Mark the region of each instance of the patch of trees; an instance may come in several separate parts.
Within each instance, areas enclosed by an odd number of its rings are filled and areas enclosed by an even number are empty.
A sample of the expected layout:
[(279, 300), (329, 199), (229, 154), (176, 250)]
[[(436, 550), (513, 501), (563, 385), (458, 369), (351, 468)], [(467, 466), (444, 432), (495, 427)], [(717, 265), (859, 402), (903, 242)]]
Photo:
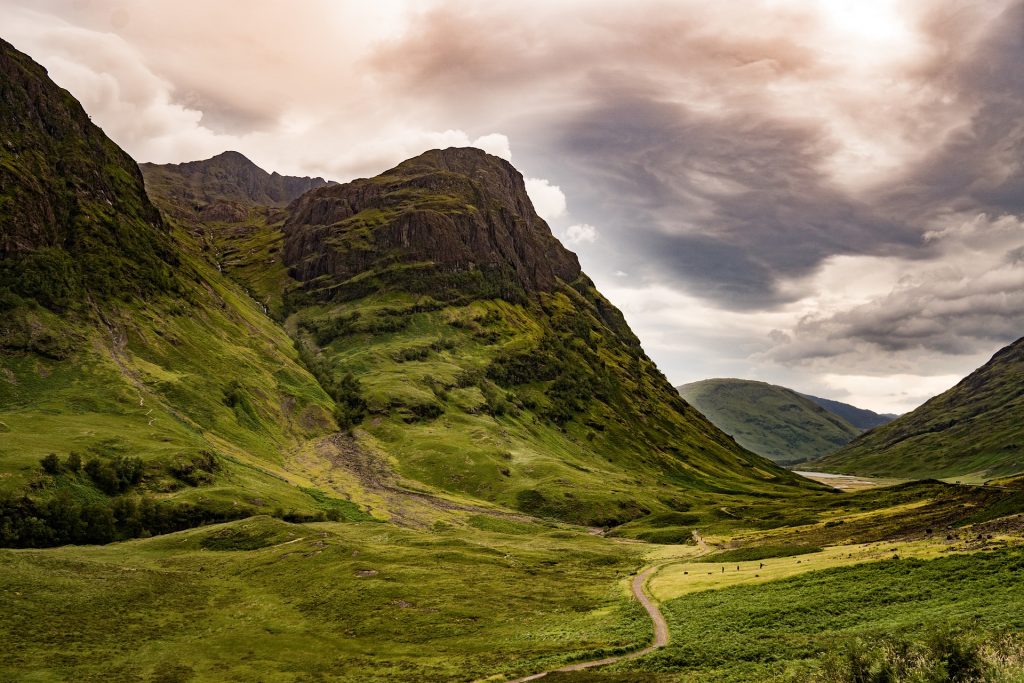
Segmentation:
[(206, 524), (228, 521), (253, 515), (257, 511), (252, 508), (222, 504), (199, 505), (156, 500), (147, 496), (121, 496), (99, 502), (83, 502), (75, 499), (67, 492), (61, 492), (52, 499), (40, 501), (27, 496), (0, 497), (0, 547), (47, 547), (70, 544), (99, 544), (178, 531)]
[(323, 346), (336, 339), (356, 333), (356, 324), (360, 317), (360, 312), (356, 311), (348, 315), (343, 315), (321, 320), (304, 321), (301, 323), (303, 328), (312, 335), (318, 346)]
[(63, 463), (54, 452), (40, 459), (40, 468), (48, 474), (55, 475), (66, 473), (77, 475), (84, 472), (96, 487), (108, 495), (116, 495), (126, 491), (141, 482), (144, 472), (144, 463), (140, 458), (120, 455), (110, 458), (93, 457), (83, 463), (81, 456), (76, 452), (71, 452)]
[[(95, 487), (107, 495), (113, 496), (125, 493), (142, 482), (145, 475), (145, 465), (141, 458), (121, 455), (83, 459), (79, 453), (72, 451), (63, 462), (54, 452), (40, 459), (40, 467), (46, 474), (79, 476), (84, 473)], [(192, 487), (211, 483), (215, 473), (220, 470), (220, 464), (215, 454), (209, 450), (193, 454), (180, 456), (167, 467), (167, 472), (180, 481)]]
[(175, 460), (169, 468), (169, 472), (177, 479), (193, 487), (211, 483), (214, 478), (214, 474), (220, 470), (220, 464), (214, 453), (207, 451), (201, 451), (200, 453), (189, 456), (182, 456)]

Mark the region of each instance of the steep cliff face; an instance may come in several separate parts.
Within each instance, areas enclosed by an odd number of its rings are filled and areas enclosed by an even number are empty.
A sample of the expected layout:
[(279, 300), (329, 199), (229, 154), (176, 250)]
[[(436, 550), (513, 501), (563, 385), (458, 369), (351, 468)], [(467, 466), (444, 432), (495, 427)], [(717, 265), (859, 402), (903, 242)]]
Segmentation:
[(75, 307), (86, 294), (101, 298), (166, 290), (172, 283), (171, 267), (177, 262), (169, 238), (158, 212), (145, 195), (142, 178), (136, 163), (93, 124), (79, 103), (66, 91), (53, 84), (42, 67), (0, 39), (0, 263), (0, 287), (53, 308)]
[(506, 161), (472, 148), (453, 148), (427, 152), (371, 179), (363, 179), (307, 193), (291, 205), (284, 227), (286, 238), (284, 258), (293, 276), (321, 295), (344, 297), (365, 292), (367, 274), (374, 276), (377, 285), (402, 285), (405, 289), (442, 294), (471, 285), (509, 298), (554, 289), (557, 281), (570, 282), (581, 274), (578, 259), (554, 238), (548, 226), (536, 213), (526, 193), (523, 176)]

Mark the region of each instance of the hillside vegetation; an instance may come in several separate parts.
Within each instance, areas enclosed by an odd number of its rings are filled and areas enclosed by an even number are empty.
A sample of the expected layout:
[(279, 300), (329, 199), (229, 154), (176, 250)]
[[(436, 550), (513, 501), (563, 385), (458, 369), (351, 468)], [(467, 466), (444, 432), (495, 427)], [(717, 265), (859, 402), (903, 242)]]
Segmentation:
[[(365, 461), (387, 453), (393, 475), (458, 495), (490, 501), (531, 514), (608, 527), (660, 512), (708, 509), (717, 496), (758, 494), (772, 490), (783, 497), (810, 485), (742, 449), (681, 400), (647, 356), (621, 316), (580, 270), (576, 257), (560, 245), (529, 203), (521, 175), (506, 162), (472, 148), (428, 152), (376, 177), (312, 190), (290, 205), (283, 216), (250, 214), (237, 220), (203, 223), (225, 272), (265, 303), (296, 341), (306, 363), (336, 401), (338, 423), (354, 432), (345, 447)], [(157, 203), (171, 208), (173, 197), (153, 188)], [(352, 475), (366, 485), (366, 474)]]
[(949, 390), (931, 399), (917, 409), (860, 437), (841, 450), (816, 462), (814, 466), (827, 471), (855, 474), (912, 478), (940, 477), (979, 481), (1024, 471), (1024, 338), (1000, 350), (984, 365)]
[(776, 462), (792, 464), (808, 460), (836, 450), (859, 434), (860, 430), (810, 399), (787, 388), (756, 381), (736, 379), (709, 379), (677, 387), (682, 396), (722, 430), (734, 437), (739, 444)]

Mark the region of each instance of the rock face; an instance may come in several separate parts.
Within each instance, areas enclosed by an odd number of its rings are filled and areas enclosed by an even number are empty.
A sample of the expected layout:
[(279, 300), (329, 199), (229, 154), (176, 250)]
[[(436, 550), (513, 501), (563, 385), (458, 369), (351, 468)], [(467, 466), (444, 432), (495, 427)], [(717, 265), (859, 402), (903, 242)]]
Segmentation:
[(101, 297), (128, 290), (140, 293), (166, 287), (171, 279), (166, 266), (175, 259), (159, 214), (147, 198), (138, 165), (93, 124), (79, 103), (66, 91), (53, 84), (43, 67), (0, 39), (0, 252), (0, 289), (6, 287), (21, 296), (35, 299), (48, 306), (64, 307), (84, 290)]
[(145, 163), (141, 166), (147, 185), (173, 184), (174, 190), (169, 196), (202, 215), (205, 220), (223, 220), (232, 218), (230, 210), (223, 207), (234, 204), (282, 207), (309, 190), (325, 186), (329, 183), (322, 178), (285, 176), (267, 172), (238, 152), (226, 151), (209, 159), (178, 164), (159, 164)]
[(552, 290), (558, 280), (570, 282), (581, 273), (577, 257), (561, 245), (535, 211), (527, 195), (522, 175), (507, 162), (472, 147), (429, 151), (373, 178), (319, 189), (302, 196), (291, 205), (284, 229), (286, 235), (285, 260), (293, 277), (304, 283), (320, 279), (317, 285), (331, 291), (360, 274), (374, 273), (386, 284), (402, 271), (403, 287), (428, 291), (461, 278), (476, 277), (503, 296)]

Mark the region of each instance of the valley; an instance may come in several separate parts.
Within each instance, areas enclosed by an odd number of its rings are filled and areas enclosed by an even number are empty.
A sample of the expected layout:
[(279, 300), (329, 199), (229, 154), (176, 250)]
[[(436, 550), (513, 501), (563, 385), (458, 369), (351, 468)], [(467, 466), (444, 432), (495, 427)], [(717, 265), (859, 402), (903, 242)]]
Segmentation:
[[(884, 415), (760, 382), (724, 378), (674, 388), (616, 308), (537, 211), (525, 177), (508, 160), (473, 147), (432, 148), (375, 175), (346, 182), (268, 172), (237, 151), (179, 164), (136, 164), (31, 57), (0, 40), (0, 227), (0, 674), (3, 681), (196, 681), (708, 681), (1019, 680), (1024, 673), (1024, 466), (1015, 455), (1021, 429), (1021, 340), (951, 389), (904, 416)], [(890, 678), (863, 678), (863, 670), (889, 671)]]

